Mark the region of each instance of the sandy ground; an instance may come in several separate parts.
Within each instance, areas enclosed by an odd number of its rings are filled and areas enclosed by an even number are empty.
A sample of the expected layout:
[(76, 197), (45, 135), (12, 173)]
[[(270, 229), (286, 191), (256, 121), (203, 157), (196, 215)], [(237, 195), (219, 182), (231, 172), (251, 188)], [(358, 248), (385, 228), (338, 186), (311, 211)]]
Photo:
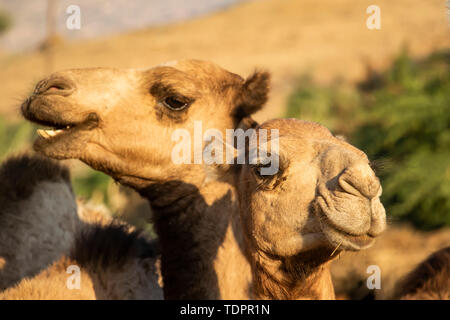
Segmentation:
[(152, 66), (161, 62), (183, 58), (193, 58), (211, 60), (234, 72), (244, 75), (250, 73), (255, 67), (266, 68), (273, 73), (273, 88), (270, 104), (255, 117), (262, 120), (283, 115), (285, 100), (292, 88), (295, 77), (304, 72), (311, 72), (318, 81), (326, 82), (338, 77), (348, 81), (356, 81), (364, 76), (367, 63), (377, 69), (385, 67), (406, 43), (414, 56), (422, 56), (438, 48), (449, 46), (449, 27), (445, 1), (439, 0), (421, 1), (417, 0), (377, 1), (381, 11), (381, 30), (369, 30), (366, 26), (366, 9), (374, 1), (330, 0), (316, 1), (266, 0), (244, 3), (206, 17), (166, 27), (159, 27), (112, 37), (60, 45), (54, 50), (52, 63), (48, 63), (45, 56), (39, 52), (16, 55), (0, 54), (0, 77), (2, 84), (0, 88), (0, 114), (17, 115), (19, 102), (31, 91), (35, 82), (53, 70), (82, 67), (103, 66), (126, 67), (141, 67)]

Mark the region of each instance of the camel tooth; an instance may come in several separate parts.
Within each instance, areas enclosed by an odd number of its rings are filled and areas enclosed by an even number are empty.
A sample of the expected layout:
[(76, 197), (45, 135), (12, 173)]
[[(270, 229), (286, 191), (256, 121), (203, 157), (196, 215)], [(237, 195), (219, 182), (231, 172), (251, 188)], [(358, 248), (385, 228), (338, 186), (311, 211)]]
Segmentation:
[(49, 136), (53, 137), (63, 132), (63, 130), (62, 129), (59, 129), (55, 130), (45, 130), (45, 131)]
[(45, 131), (48, 135), (52, 137), (56, 135), (56, 132), (53, 130), (45, 130)]
[(42, 138), (48, 138), (50, 137), (46, 131), (47, 130), (38, 129), (37, 132)]

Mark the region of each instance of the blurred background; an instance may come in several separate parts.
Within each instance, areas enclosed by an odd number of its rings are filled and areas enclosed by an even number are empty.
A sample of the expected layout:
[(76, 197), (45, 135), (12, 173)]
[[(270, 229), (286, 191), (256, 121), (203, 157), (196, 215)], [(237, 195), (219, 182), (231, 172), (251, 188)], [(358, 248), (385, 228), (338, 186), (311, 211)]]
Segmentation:
[[(164, 0), (74, 0), (0, 0), (0, 161), (12, 154), (29, 149), (35, 135), (35, 127), (20, 118), (20, 104), (33, 89), (36, 82), (53, 71), (81, 67), (150, 67), (165, 61), (187, 58), (210, 60), (231, 71), (245, 76), (257, 67), (268, 69), (273, 75), (272, 93), (267, 107), (255, 116), (258, 121), (279, 117), (293, 117), (320, 122), (367, 153), (372, 160), (384, 188), (382, 200), (387, 210), (390, 227), (373, 248), (360, 253), (344, 255), (334, 262), (333, 269), (338, 297), (359, 299), (371, 297), (389, 298), (397, 280), (432, 252), (450, 244), (450, 12), (443, 0), (352, 1), (274, 0), (196, 0), (190, 1)], [(66, 161), (71, 168), (74, 187), (78, 196), (94, 203), (104, 204), (111, 212), (144, 229), (153, 236), (150, 207), (132, 191), (114, 184), (110, 178), (76, 161)], [(369, 291), (365, 284), (367, 265), (379, 265), (382, 271), (382, 290)], [(369, 29), (366, 23), (371, 15), (365, 11), (371, 4), (380, 7), (380, 29)], [(67, 11), (71, 4), (80, 8), (80, 29), (70, 29), (66, 25), (74, 11)]]

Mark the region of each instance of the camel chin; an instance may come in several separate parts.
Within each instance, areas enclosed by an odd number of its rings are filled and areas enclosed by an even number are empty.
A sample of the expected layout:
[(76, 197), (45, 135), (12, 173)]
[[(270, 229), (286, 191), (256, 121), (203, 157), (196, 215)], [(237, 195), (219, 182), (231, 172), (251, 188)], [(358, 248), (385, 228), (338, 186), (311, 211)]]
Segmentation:
[(323, 231), (329, 243), (333, 248), (337, 250), (358, 251), (370, 248), (375, 242), (375, 238), (367, 234), (357, 236), (353, 235), (347, 234), (328, 225), (323, 225)]
[(82, 139), (77, 139), (79, 134), (74, 133), (64, 133), (60, 136), (47, 138), (47, 137), (40, 136), (34, 141), (33, 147), (35, 151), (54, 159), (62, 160), (74, 158), (78, 158), (80, 151), (77, 147), (72, 144), (67, 144), (68, 140), (73, 141), (77, 140), (79, 141)]
[[(341, 196), (334, 202), (328, 198), (328, 202), (319, 196), (316, 200), (316, 208), (315, 213), (318, 218), (322, 231), (331, 247), (341, 250), (357, 251), (366, 249), (370, 247), (374, 244), (376, 236), (380, 234), (385, 228), (385, 213), (384, 208), (371, 204), (371, 202), (379, 202), (379, 198), (370, 200), (346, 194)], [(381, 218), (374, 220), (373, 216)]]

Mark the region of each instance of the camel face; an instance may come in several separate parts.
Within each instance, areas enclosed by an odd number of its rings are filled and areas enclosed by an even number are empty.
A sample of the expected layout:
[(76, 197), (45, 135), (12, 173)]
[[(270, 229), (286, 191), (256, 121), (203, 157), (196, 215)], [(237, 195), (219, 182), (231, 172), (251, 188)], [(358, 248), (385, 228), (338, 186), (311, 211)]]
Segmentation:
[[(264, 103), (267, 96), (267, 85), (268, 77), (266, 73), (256, 74), (248, 81), (211, 63), (189, 60), (154, 67), (146, 70), (134, 69), (121, 70), (105, 68), (77, 69), (54, 73), (50, 77), (39, 82), (34, 92), (22, 105), (22, 113), (26, 119), (53, 128), (49, 130), (37, 130), (40, 136), (35, 143), (35, 149), (51, 157), (59, 159), (74, 158), (80, 159), (94, 168), (105, 172), (120, 180), (139, 178), (148, 181), (157, 181), (180, 178), (183, 172), (179, 165), (174, 164), (171, 158), (171, 152), (176, 143), (172, 138), (173, 131), (180, 128), (185, 129), (192, 133), (195, 121), (201, 121), (204, 129), (214, 128), (224, 132), (228, 128), (234, 128), (239, 119), (257, 110)], [(259, 101), (252, 96), (250, 91), (262, 87), (264, 91)]]
[(325, 128), (319, 124), (291, 119), (268, 121), (259, 128), (266, 129), (279, 129), (279, 172), (271, 176), (260, 175), (261, 166), (255, 165), (243, 165), (239, 185), (244, 224), (254, 246), (259, 250), (278, 256), (291, 256), (317, 248), (322, 248), (352, 250), (364, 249), (372, 244), (375, 237), (385, 229), (385, 211), (380, 201), (381, 187), (378, 179), (370, 167), (367, 156), (361, 151), (347, 143), (335, 137)]

